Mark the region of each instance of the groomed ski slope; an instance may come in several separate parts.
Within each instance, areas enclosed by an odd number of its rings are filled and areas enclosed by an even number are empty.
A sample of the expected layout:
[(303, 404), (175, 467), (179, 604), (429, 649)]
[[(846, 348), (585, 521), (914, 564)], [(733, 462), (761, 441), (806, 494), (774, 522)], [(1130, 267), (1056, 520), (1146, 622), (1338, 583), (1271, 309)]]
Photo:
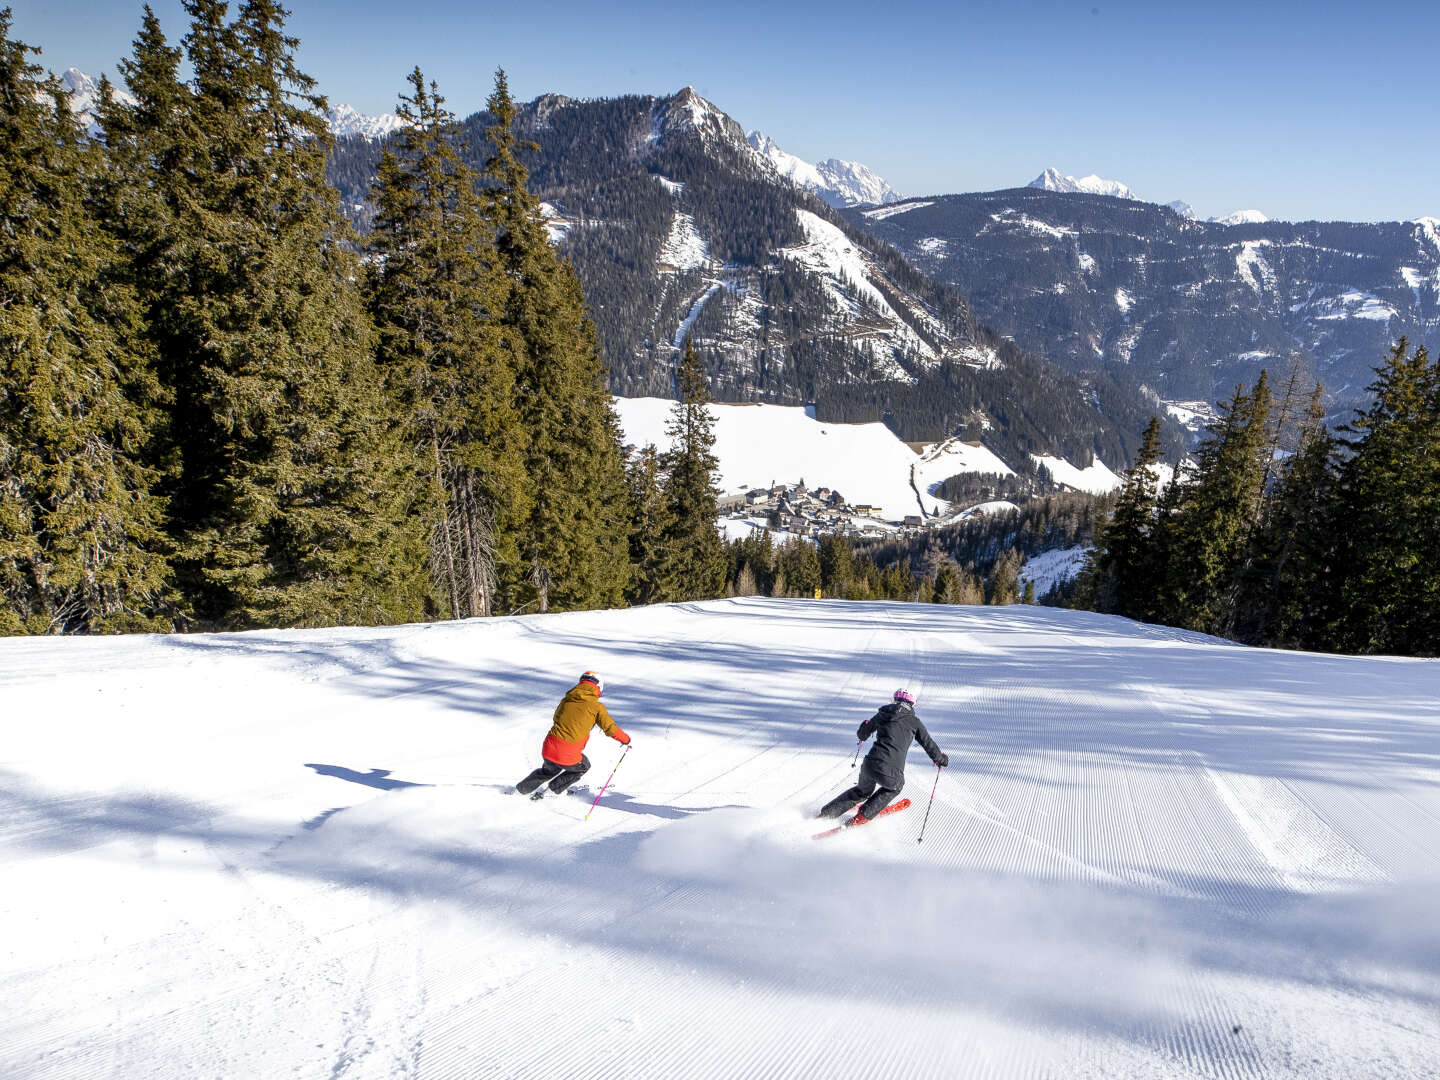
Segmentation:
[[(1440, 662), (1264, 652), (1103, 616), (1025, 607), (990, 609), (753, 599), (402, 628), (179, 637), (0, 641), (0, 927), (0, 1077), (489, 1078), (1422, 1077), (1440, 1074)], [(924, 843), (916, 842), (937, 770), (912, 750), (906, 812), (817, 843), (809, 814), (853, 780), (854, 727), (901, 684), (918, 693), (920, 714), (953, 763), (940, 777)], [(597, 732), (582, 793), (535, 803), (506, 792), (533, 766), (555, 702), (586, 667), (606, 675), (606, 701), (635, 744), (590, 821), (582, 820), (620, 749)]]

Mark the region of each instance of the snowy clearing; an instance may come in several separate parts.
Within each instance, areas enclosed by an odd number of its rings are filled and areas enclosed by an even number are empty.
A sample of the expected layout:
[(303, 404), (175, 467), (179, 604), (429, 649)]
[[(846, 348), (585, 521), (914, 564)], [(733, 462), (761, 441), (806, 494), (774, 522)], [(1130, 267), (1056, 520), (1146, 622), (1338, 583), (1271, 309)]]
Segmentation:
[(1029, 557), (1018, 573), (1021, 589), (1029, 582), (1034, 582), (1036, 598), (1043, 598), (1058, 585), (1073, 580), (1083, 568), (1091, 547), (1083, 546), (1045, 551)]
[[(910, 469), (918, 460), (914, 452), (881, 423), (839, 424), (817, 422), (807, 408), (771, 405), (714, 404), (708, 407), (715, 420), (715, 453), (720, 462), (720, 490), (730, 492), (804, 480), (810, 488), (825, 486), (839, 491), (852, 504), (878, 505), (886, 518), (896, 520), (919, 512), (920, 501), (910, 483)], [(614, 402), (626, 440), (636, 445), (654, 444), (662, 450), (669, 446), (664, 427), (676, 403), (660, 398), (614, 398)], [(925, 510), (943, 509), (948, 504), (926, 494)]]
[(913, 467), (915, 486), (920, 490), (928, 493), (952, 476), (968, 473), (1013, 475), (1013, 470), (983, 444), (952, 438), (940, 443), (925, 446)]
[[(1267, 652), (1077, 611), (749, 599), (701, 604), (382, 629), (0, 642), (0, 682), (6, 704), (0, 900), (0, 1075), (19, 1078), (392, 1077), (1300, 1077), (1325, 1080), (1434, 1075), (1440, 1056), (1440, 933), (1433, 910), (1440, 859), (1440, 663)], [(853, 780), (854, 727), (903, 684), (953, 765), (939, 775), (917, 750), (910, 758), (908, 812), (816, 844), (811, 813)], [(555, 702), (586, 667), (604, 672), (609, 706), (635, 743), (590, 821), (584, 815), (617, 759), (617, 745), (596, 734), (583, 791), (535, 803), (507, 792), (533, 766)], [(915, 843), (935, 780), (939, 783), (923, 843)]]
[(1062, 459), (1047, 455), (1032, 455), (1032, 460), (1045, 466), (1056, 483), (1093, 494), (1103, 494), (1122, 486), (1123, 480), (1113, 472), (1096, 456), (1089, 467), (1081, 469)]

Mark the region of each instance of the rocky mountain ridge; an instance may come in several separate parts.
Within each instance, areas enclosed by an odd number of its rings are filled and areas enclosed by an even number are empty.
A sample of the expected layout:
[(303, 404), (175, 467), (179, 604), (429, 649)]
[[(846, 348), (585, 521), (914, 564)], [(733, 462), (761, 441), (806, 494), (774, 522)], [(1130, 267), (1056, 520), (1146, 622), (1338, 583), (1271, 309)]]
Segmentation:
[(1364, 398), (1373, 366), (1398, 336), (1432, 342), (1440, 333), (1440, 218), (1388, 223), (1198, 222), (1148, 203), (1028, 189), (944, 196), (843, 213), (853, 224), (900, 248), (922, 271), (968, 296), (979, 319), (1075, 372), (1125, 368), (1164, 401), (1214, 401), (1267, 368), (1274, 376), (1298, 362), (1326, 385), (1332, 410), (1345, 412)]

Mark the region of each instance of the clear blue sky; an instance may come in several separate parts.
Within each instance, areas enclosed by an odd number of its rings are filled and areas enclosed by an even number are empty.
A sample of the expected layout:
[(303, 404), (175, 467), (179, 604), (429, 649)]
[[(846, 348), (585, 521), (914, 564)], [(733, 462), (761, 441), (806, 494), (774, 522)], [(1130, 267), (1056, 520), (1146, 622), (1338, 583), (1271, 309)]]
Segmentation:
[[(1440, 213), (1439, 1), (1398, 0), (1376, 4), (1105, 2), (888, 3), (690, 2), (487, 4), (474, 1), (293, 0), (290, 28), (301, 40), (300, 63), (331, 99), (369, 113), (390, 111), (407, 71), (419, 63), (462, 116), (482, 106), (497, 65), (506, 68), (515, 96), (527, 100), (548, 90), (581, 97), (671, 93), (688, 83), (750, 130), (757, 127), (806, 160), (838, 157), (864, 162), (908, 195), (1022, 186), (1049, 165), (1076, 176), (1092, 173), (1126, 182), (1140, 197), (1161, 202), (1183, 197), (1204, 217), (1252, 207), (1282, 219), (1402, 220)], [(143, 5), (137, 0), (11, 0), (15, 36), (42, 47), (48, 67), (112, 73), (134, 38)], [(187, 27), (178, 0), (152, 2), (173, 42)]]

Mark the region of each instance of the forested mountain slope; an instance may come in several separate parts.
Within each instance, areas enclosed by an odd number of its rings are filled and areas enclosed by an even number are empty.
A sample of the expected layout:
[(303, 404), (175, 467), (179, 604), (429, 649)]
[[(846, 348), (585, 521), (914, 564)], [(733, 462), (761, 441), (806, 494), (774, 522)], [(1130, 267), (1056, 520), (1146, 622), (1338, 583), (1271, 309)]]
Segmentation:
[(847, 221), (900, 248), (922, 271), (968, 296), (978, 319), (1075, 373), (1122, 369), (1169, 401), (1215, 401), (1267, 368), (1275, 378), (1296, 357), (1326, 386), (1331, 412), (1344, 414), (1365, 401), (1372, 369), (1400, 335), (1424, 342), (1440, 334), (1440, 219), (1377, 223), (1263, 221), (1230, 225), (1190, 220), (1165, 207), (1119, 198), (1027, 188), (995, 192), (937, 196), (874, 209), (843, 211)]
[[(553, 231), (583, 280), (615, 393), (671, 396), (674, 365), (685, 336), (692, 335), (718, 399), (815, 404), (822, 419), (884, 420), (906, 440), (938, 439), (955, 432), (983, 439), (1016, 468), (1028, 466), (1028, 453), (1053, 453), (1083, 467), (1095, 453), (1117, 468), (1127, 461), (1153, 405), (1124, 374), (1069, 376), (980, 324), (959, 291), (930, 280), (894, 249), (865, 235), (819, 199), (785, 179), (753, 148), (737, 123), (688, 88), (673, 96), (580, 101), (549, 94), (523, 107), (517, 128), (539, 146), (527, 155), (532, 187), (554, 210)], [(368, 188), (380, 148), (362, 139), (342, 140), (332, 157), (331, 176), (362, 229), (368, 217)], [(473, 162), (482, 162), (489, 116), (480, 112), (462, 123)]]

